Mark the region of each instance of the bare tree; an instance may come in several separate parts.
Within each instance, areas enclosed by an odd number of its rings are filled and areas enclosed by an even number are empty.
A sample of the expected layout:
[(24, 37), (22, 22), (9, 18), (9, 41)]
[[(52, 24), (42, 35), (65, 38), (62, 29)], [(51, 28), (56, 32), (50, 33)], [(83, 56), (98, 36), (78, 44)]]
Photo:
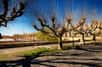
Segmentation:
[(76, 24), (76, 28), (75, 26), (73, 30), (77, 32), (78, 32), (78, 35), (79, 33), (82, 37), (82, 39), (81, 39), (83, 43), (84, 44), (85, 44), (85, 40), (84, 36), (86, 32), (83, 28), (84, 23), (85, 25), (86, 19), (85, 17), (82, 17), (79, 22), (77, 26)]
[[(33, 26), (36, 30), (40, 31), (51, 36), (56, 36), (58, 39), (58, 41), (60, 49), (63, 49), (62, 41), (62, 37), (63, 35), (66, 31), (66, 28), (65, 30), (64, 26), (59, 25), (57, 21), (56, 22), (56, 17), (54, 16), (51, 17), (51, 23), (47, 22), (47, 21), (44, 17), (40, 16), (41, 17), (37, 17), (37, 18), (39, 22), (40, 26), (37, 26), (35, 23)], [(46, 28), (50, 30), (50, 31), (44, 29)]]
[(68, 16), (65, 20), (66, 20), (65, 26), (67, 30), (69, 33), (69, 37), (73, 36), (72, 35), (71, 30), (73, 26), (71, 20), (72, 22), (72, 16)]
[(65, 24), (66, 32), (69, 32), (64, 34), (66, 35), (70, 34), (69, 35), (68, 37), (72, 37), (73, 41), (72, 43), (74, 48), (74, 36), (72, 36), (72, 33), (74, 26), (72, 23), (72, 16), (67, 16), (66, 20), (65, 18), (66, 22)]
[(86, 18), (83, 18), (79, 21), (82, 23), (83, 23), (80, 28), (80, 29), (76, 31), (80, 32), (78, 33), (82, 35), (82, 41), (84, 45), (85, 43), (85, 37), (84, 39), (85, 34), (85, 30), (83, 28), (85, 21), (86, 23)]
[[(23, 15), (25, 6), (23, 2), (21, 2), (19, 3), (19, 7), (17, 8), (14, 6), (13, 8), (9, 9), (8, 0), (2, 0), (3, 6), (3, 11), (1, 15), (0, 16), (0, 26), (8, 27), (7, 26), (8, 21), (13, 21), (15, 18), (20, 16)], [(1, 33), (0, 35), (1, 37)], [(10, 13), (10, 11), (11, 11), (11, 12)], [(8, 15), (9, 14), (11, 15)]]
[[(85, 24), (86, 20), (86, 18), (84, 17), (81, 18), (78, 24), (74, 25), (73, 25), (71, 21), (72, 21), (72, 20), (71, 16), (70, 16), (66, 18), (67, 22), (66, 31), (70, 33), (68, 34), (71, 35), (73, 34), (69, 32), (73, 31), (77, 31), (75, 32), (79, 34), (82, 36), (82, 39), (81, 39), (83, 43), (84, 44), (85, 44), (85, 40), (84, 36), (87, 32), (88, 29), (85, 29), (83, 28)], [(74, 45), (74, 38), (73, 40), (73, 47)], [(67, 27), (70, 25), (70, 28)], [(73, 37), (72, 36), (72, 38), (73, 38)]]
[(96, 20), (92, 20), (92, 22), (89, 29), (88, 33), (91, 33), (89, 34), (93, 36), (93, 40), (96, 41), (96, 32), (95, 32), (98, 27), (98, 21)]

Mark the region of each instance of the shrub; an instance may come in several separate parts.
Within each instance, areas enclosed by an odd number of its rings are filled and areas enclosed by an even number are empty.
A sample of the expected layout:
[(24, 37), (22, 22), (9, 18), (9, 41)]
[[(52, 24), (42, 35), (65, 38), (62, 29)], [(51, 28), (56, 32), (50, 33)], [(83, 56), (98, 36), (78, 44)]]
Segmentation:
[(38, 31), (35, 35), (38, 40), (49, 41), (58, 41), (58, 38), (57, 37), (48, 35), (43, 33), (39, 31), (39, 33)]

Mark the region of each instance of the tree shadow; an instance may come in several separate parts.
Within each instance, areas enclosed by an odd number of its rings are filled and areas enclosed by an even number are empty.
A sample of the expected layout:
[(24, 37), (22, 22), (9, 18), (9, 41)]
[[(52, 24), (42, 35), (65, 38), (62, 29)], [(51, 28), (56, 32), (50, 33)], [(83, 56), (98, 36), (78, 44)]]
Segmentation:
[[(37, 54), (39, 55), (33, 56), (21, 56), (21, 58), (20, 59), (12, 60), (13, 59), (9, 60), (0, 61), (0, 67), (19, 67), (17, 66), (26, 67), (31, 67), (33, 65), (33, 67), (37, 67), (35, 66), (34, 65), (38, 65), (38, 67), (41, 65), (41, 66), (50, 67), (59, 67), (55, 65), (58, 64), (62, 64), (60, 63), (65, 64), (79, 65), (91, 67), (102, 67), (102, 66), (101, 66), (97, 64), (91, 63), (87, 63), (75, 61), (66, 61), (65, 62), (63, 57), (62, 60), (57, 58), (58, 59), (46, 59), (48, 60), (43, 59), (45, 60), (37, 59), (37, 57), (41, 57), (45, 56), (40, 54), (42, 53)], [(54, 54), (46, 55), (48, 56), (68, 56), (68, 53), (64, 53), (63, 55), (63, 53), (60, 55), (59, 53), (58, 55)], [(93, 51), (85, 49), (81, 49), (83, 50), (91, 52), (93, 52)], [(77, 56), (81, 54), (80, 52), (78, 55), (75, 54), (73, 55), (70, 56)], [(71, 60), (69, 59), (65, 59), (66, 60)], [(95, 59), (90, 59), (93, 60), (97, 60)], [(73, 60), (74, 60), (74, 59), (73, 58)], [(60, 60), (62, 61), (59, 61)]]
[[(91, 63), (78, 62), (74, 61), (63, 61), (63, 57), (61, 61), (58, 61), (61, 59), (49, 59), (45, 60), (37, 59), (35, 58), (37, 57), (25, 56), (21, 59), (15, 60), (1, 61), (0, 62), (0, 67), (16, 67), (20, 66), (25, 67), (31, 67), (32, 64), (34, 67), (36, 67), (33, 65), (38, 65), (38, 67), (41, 65), (41, 66), (50, 67), (57, 67), (56, 64), (60, 64), (61, 63), (66, 64), (79, 65), (93, 67), (101, 67), (101, 66)], [(69, 60), (70, 60), (70, 59), (69, 58)]]
[(82, 47), (78, 46), (77, 45), (75, 49), (80, 50), (82, 50), (90, 52), (102, 52), (102, 43), (89, 43), (91, 44), (87, 44), (84, 46)]
[[(41, 64), (39, 65), (45, 65), (46, 66), (48, 64), (53, 64), (46, 67), (50, 67), (57, 67), (56, 64), (65, 64), (69, 65), (72, 64), (73, 66), (76, 65), (81, 65), (81, 67), (83, 66), (94, 67), (102, 67), (98, 65), (93, 63), (86, 63), (82, 62), (70, 61), (63, 61), (63, 57), (61, 62), (61, 59), (59, 62), (59, 59), (55, 59), (45, 60), (41, 61), (43, 60), (39, 60), (38, 62), (38, 59), (36, 63), (34, 59), (32, 62), (32, 64), (39, 64), (37, 65)], [(54, 66), (52, 66), (52, 65), (53, 65)]]
[(40, 62), (41, 61), (34, 59), (40, 55), (35, 55), (37, 56), (32, 57), (34, 56), (22, 56), (22, 58), (14, 60), (10, 59), (12, 60), (6, 60), (0, 61), (0, 67), (16, 67), (20, 66), (25, 67), (31, 67), (32, 61), (33, 59), (33, 63), (36, 64), (37, 64), (49, 67), (56, 67), (52, 65), (44, 64), (40, 63)]

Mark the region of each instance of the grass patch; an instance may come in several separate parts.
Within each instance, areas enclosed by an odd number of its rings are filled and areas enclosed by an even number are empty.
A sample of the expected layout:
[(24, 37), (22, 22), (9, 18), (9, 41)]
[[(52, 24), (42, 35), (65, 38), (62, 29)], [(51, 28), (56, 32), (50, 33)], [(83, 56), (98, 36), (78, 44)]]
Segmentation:
[(49, 48), (36, 48), (36, 49), (29, 51), (24, 52), (26, 51), (22, 52), (20, 53), (23, 54), (25, 56), (35, 56), (39, 54), (51, 51), (51, 49)]
[(23, 56), (31, 56), (35, 57), (43, 53), (47, 53), (46, 54), (50, 52), (54, 52), (58, 50), (57, 48), (50, 48), (40, 47), (33, 50), (30, 50), (18, 52), (5, 54), (0, 54), (0, 60), (9, 60), (11, 58)]
[[(5, 54), (0, 54), (0, 60), (4, 60), (9, 59), (13, 57), (14, 59), (14, 57), (23, 56), (34, 56), (32, 57), (36, 56), (35, 57), (41, 54), (45, 54), (46, 55), (50, 53), (54, 53), (64, 51), (59, 49), (58, 50), (58, 46), (54, 46), (49, 48), (43, 47), (36, 48), (32, 50), (28, 50), (24, 51), (11, 53)], [(68, 50), (73, 48), (73, 46), (72, 44), (64, 44), (63, 47), (65, 50)], [(75, 47), (74, 48), (80, 48), (80, 45), (75, 44)]]
[(6, 54), (0, 54), (0, 61), (3, 60), (8, 60), (12, 58), (16, 57), (16, 53), (10, 53)]
[(9, 58), (7, 55), (3, 54), (1, 55), (0, 56), (0, 60), (4, 60)]
[[(43, 53), (46, 55), (50, 53), (60, 52), (63, 51), (63, 50), (57, 48), (59, 47), (56, 46), (51, 48), (42, 47), (36, 48), (37, 49), (27, 51), (19, 52), (18, 55), (25, 56), (37, 56)], [(80, 45), (79, 44), (75, 44), (74, 46), (74, 48), (72, 44), (65, 44), (67, 45), (63, 45), (64, 50), (66, 50), (72, 49), (75, 48), (80, 48)]]

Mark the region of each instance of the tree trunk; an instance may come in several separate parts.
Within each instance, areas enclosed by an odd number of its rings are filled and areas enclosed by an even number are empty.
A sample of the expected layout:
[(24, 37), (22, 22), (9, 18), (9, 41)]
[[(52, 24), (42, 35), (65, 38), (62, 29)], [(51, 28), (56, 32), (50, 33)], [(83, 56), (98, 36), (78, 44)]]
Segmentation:
[(0, 39), (2, 39), (2, 36), (0, 32)]
[(80, 34), (82, 35), (82, 40), (83, 44), (80, 46), (85, 45), (84, 34)]
[(97, 35), (93, 34), (93, 40), (96, 41), (96, 36)]
[(88, 33), (86, 33), (86, 37), (88, 37)]
[(73, 49), (75, 47), (74, 38), (74, 36), (72, 36), (72, 41)]
[(73, 36), (71, 34), (71, 30), (69, 33), (69, 37)]
[(59, 49), (63, 49), (62, 37), (61, 35), (58, 40), (59, 42), (58, 41), (59, 45)]
[(94, 45), (96, 45), (96, 35), (94, 33), (93, 36)]
[(85, 42), (84, 35), (83, 33), (82, 38), (83, 43), (85, 46)]

